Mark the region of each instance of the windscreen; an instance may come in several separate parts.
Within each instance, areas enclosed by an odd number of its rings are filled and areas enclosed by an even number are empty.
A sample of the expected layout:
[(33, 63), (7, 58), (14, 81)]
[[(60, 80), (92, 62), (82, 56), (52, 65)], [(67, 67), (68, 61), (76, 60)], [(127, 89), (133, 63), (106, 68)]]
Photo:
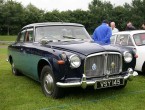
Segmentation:
[(41, 27), (36, 27), (36, 32), (35, 30), (36, 34), (35, 41), (38, 42), (42, 39), (44, 38), (50, 40), (64, 40), (65, 38), (65, 40), (69, 39), (67, 40), (74, 39), (91, 39), (88, 33), (84, 27), (76, 26), (45, 26)]

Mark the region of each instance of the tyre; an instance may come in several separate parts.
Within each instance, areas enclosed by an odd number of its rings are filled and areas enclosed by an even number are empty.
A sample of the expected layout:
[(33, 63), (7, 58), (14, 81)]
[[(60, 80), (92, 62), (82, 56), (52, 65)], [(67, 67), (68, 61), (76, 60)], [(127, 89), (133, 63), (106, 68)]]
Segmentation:
[(145, 73), (145, 61), (142, 67), (142, 73)]
[(56, 82), (56, 78), (55, 78), (53, 73), (50, 67), (48, 66), (44, 66), (41, 72), (41, 84), (42, 90), (45, 95), (56, 99), (57, 98), (62, 98), (64, 96), (62, 88), (57, 87)]
[(21, 74), (15, 67), (15, 66), (14, 62), (11, 63), (12, 73), (16, 76), (20, 76)]

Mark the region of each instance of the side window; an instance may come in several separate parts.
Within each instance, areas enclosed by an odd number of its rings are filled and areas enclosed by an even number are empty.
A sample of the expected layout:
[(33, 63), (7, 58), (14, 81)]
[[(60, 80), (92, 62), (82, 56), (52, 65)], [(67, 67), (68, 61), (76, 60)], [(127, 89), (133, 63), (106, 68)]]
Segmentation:
[(25, 42), (33, 42), (33, 29), (27, 29), (27, 31), (25, 37)]
[(124, 46), (127, 46), (128, 44), (128, 39), (129, 35), (118, 35), (116, 40), (116, 44), (120, 44)]
[(17, 42), (24, 42), (24, 39), (26, 31), (24, 30), (22, 31), (21, 31), (18, 37)]

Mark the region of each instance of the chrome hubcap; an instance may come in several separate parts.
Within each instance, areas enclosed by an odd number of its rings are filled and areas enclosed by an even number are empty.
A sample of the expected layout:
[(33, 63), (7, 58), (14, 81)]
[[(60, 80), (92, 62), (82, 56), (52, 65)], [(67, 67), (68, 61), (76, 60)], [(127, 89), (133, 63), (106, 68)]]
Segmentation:
[(47, 74), (44, 78), (44, 87), (46, 91), (48, 94), (52, 94), (52, 93), (54, 89), (54, 82), (52, 77), (48, 72)]

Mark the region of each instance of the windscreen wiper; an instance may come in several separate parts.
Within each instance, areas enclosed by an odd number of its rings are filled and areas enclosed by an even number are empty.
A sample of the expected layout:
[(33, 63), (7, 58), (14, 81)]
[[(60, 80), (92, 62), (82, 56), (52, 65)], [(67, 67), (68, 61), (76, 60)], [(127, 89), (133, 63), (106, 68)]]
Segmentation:
[(75, 37), (65, 36), (63, 36), (63, 38), (73, 39), (77, 39)]

